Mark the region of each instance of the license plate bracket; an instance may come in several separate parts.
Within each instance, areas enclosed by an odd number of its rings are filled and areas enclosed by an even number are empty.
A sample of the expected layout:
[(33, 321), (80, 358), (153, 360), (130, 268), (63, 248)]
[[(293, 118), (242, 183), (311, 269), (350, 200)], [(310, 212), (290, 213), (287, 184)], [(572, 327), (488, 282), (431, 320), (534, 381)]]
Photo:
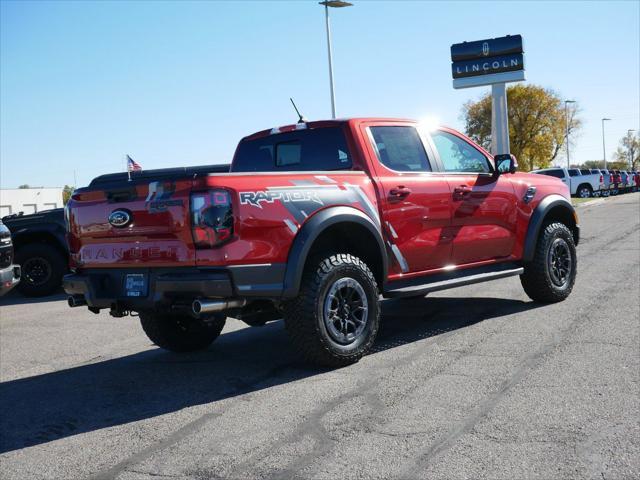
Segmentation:
[(125, 296), (128, 297), (146, 297), (148, 293), (148, 278), (147, 274), (126, 274), (124, 278), (124, 283), (123, 287)]

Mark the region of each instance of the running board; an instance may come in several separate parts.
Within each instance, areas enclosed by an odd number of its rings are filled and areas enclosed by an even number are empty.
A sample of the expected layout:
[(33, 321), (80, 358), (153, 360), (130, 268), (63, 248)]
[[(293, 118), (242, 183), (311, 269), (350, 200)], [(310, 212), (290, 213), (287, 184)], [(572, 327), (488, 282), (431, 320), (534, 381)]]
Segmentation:
[[(498, 268), (498, 269), (478, 271), (479, 269), (462, 270), (454, 273), (435, 275), (431, 277), (416, 279), (416, 281), (422, 281), (423, 283), (393, 288), (394, 284), (388, 284), (383, 296), (391, 298), (400, 297), (409, 297), (425, 295), (431, 292), (453, 288), (519, 275), (524, 272), (524, 268), (510, 264), (508, 268)], [(443, 279), (443, 276), (454, 277)]]

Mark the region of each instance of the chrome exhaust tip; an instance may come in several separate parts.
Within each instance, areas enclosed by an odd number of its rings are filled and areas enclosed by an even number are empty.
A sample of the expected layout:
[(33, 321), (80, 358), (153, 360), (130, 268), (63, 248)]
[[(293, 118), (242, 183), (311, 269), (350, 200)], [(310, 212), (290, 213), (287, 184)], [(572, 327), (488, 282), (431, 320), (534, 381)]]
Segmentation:
[(197, 316), (201, 314), (211, 313), (215, 313), (234, 308), (240, 308), (246, 305), (246, 300), (230, 299), (232, 300), (213, 300), (195, 299), (192, 304), (192, 311)]
[(69, 307), (76, 307), (85, 306), (87, 305), (86, 301), (82, 295), (72, 295), (74, 296), (69, 296), (67, 300)]

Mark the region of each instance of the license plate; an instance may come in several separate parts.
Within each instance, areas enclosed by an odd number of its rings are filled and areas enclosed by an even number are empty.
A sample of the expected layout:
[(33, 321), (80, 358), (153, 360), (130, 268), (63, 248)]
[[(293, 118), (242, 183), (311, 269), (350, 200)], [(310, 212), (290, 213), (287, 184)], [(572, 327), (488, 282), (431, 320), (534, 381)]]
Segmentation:
[(130, 297), (143, 297), (147, 295), (148, 280), (146, 274), (126, 274), (125, 278), (124, 285), (125, 296)]

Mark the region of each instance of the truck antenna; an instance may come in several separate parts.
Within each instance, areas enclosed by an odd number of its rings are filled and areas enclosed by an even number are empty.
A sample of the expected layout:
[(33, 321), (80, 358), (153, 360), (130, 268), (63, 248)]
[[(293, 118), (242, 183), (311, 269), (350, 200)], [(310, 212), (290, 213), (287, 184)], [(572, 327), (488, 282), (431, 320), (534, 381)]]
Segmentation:
[(299, 118), (298, 122), (296, 123), (305, 123), (308, 121), (299, 111), (295, 103), (291, 97), (290, 100)]

